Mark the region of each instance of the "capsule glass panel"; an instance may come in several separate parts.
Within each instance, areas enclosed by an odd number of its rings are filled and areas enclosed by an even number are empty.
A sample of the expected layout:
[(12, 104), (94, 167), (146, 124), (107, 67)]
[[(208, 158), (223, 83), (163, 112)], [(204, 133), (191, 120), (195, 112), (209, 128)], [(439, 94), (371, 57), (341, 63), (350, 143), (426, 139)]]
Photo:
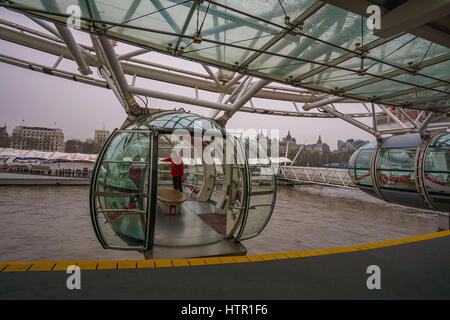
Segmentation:
[(267, 152), (267, 144), (259, 141), (249, 140), (247, 142), (249, 181), (249, 191), (250, 195), (249, 200), (248, 211), (245, 222), (245, 227), (242, 231), (240, 238), (242, 240), (253, 238), (258, 235), (264, 228), (268, 222), (272, 214), (276, 198), (276, 173), (277, 169), (273, 167)]
[(349, 161), (348, 171), (351, 178), (354, 183), (363, 191), (373, 196), (377, 197), (377, 196), (373, 188), (371, 173), (371, 159), (377, 143), (369, 143), (359, 148), (351, 157)]
[(381, 193), (386, 201), (407, 206), (425, 209), (429, 209), (422, 196), (418, 193), (416, 185), (416, 179), (414, 170), (418, 148), (422, 141), (420, 134), (416, 133), (390, 137), (386, 140), (381, 147), (377, 160), (377, 180)]
[(355, 180), (359, 185), (372, 187), (373, 185), (371, 178), (370, 169), (371, 158), (375, 148), (376, 144), (370, 143), (360, 148), (360, 152), (358, 153), (354, 163), (355, 171)]
[(104, 247), (119, 249), (142, 249), (146, 247), (147, 224), (148, 220), (149, 168), (149, 162), (150, 132), (116, 132), (110, 140), (103, 155), (97, 162), (96, 173), (92, 188), (91, 201), (93, 212), (93, 219), (96, 232)]
[(446, 212), (450, 211), (450, 190), (449, 186), (450, 164), (450, 134), (446, 133), (442, 133), (434, 137), (427, 150), (425, 158), (425, 187), (433, 203), (438, 210)]

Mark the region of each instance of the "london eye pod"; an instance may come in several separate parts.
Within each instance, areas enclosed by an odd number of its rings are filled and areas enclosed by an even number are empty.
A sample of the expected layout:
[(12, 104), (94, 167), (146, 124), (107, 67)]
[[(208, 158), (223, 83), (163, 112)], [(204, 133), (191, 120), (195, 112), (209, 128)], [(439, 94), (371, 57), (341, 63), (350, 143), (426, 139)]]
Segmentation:
[(349, 173), (353, 181), (361, 190), (385, 201), (407, 206), (444, 212), (450, 212), (450, 192), (449, 185), (450, 163), (450, 134), (446, 132), (436, 132), (422, 135), (418, 133), (393, 136), (379, 143), (371, 143), (361, 147), (353, 154), (349, 161)]
[[(104, 248), (141, 251), (148, 257), (181, 258), (212, 255), (245, 254), (246, 250), (240, 241), (257, 236), (264, 228), (272, 215), (276, 193), (276, 170), (272, 166), (269, 157), (254, 159), (245, 147), (255, 148), (255, 142), (245, 143), (233, 135), (227, 135), (225, 130), (214, 121), (191, 113), (176, 111), (163, 111), (141, 117), (123, 129), (114, 131), (101, 150), (96, 163), (90, 191), (90, 208), (92, 223), (99, 242)], [(182, 191), (176, 189), (170, 159), (175, 153), (181, 157), (184, 168)]]

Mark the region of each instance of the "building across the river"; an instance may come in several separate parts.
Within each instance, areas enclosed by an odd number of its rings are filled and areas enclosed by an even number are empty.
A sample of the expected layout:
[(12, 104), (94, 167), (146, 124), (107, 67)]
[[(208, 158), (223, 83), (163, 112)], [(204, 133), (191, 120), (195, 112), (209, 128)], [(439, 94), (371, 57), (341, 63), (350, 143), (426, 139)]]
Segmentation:
[(94, 143), (97, 145), (101, 146), (105, 143), (109, 136), (110, 132), (107, 130), (95, 130), (94, 135)]
[(27, 149), (43, 151), (55, 151), (64, 152), (64, 135), (62, 129), (54, 128), (34, 127), (20, 126), (16, 126), (12, 133), (11, 143), (10, 147), (16, 149)]

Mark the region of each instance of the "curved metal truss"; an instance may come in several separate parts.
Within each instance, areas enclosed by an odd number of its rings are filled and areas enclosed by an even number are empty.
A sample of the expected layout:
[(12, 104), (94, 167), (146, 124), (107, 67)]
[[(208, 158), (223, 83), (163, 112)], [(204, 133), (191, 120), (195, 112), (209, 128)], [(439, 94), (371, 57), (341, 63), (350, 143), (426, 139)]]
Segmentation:
[[(223, 125), (237, 112), (296, 117), (325, 118), (339, 118), (368, 132), (379, 138), (383, 135), (415, 132), (450, 127), (447, 121), (449, 82), (449, 52), (444, 39), (441, 45), (401, 31), (383, 38), (376, 37), (364, 28), (367, 18), (321, 1), (303, 0), (294, 5), (280, 1), (252, 2), (256, 12), (251, 14), (237, 1), (231, 6), (212, 1), (140, 1), (136, 0), (126, 4), (121, 1), (102, 2), (93, 0), (77, 1), (66, 1), (64, 5), (73, 4), (80, 8), (79, 27), (90, 34), (92, 46), (84, 46), (78, 43), (67, 26), (67, 19), (73, 17), (56, 1), (0, 1), (0, 6), (22, 13), (49, 32), (44, 33), (0, 18), (0, 39), (41, 51), (56, 56), (55, 64), (48, 66), (0, 54), (0, 62), (112, 90), (131, 119), (149, 110), (138, 106), (134, 96), (139, 95), (205, 107), (212, 109), (210, 116)], [(176, 68), (136, 57), (151, 51), (156, 51), (202, 63), (205, 73)], [(137, 78), (150, 79), (193, 88), (193, 97), (134, 86)], [(292, 102), (291, 109), (263, 108), (254, 105), (253, 98)], [(138, 46), (136, 50), (117, 56), (111, 38)], [(363, 108), (361, 113), (347, 113), (337, 109), (335, 103), (359, 103)], [(220, 94), (217, 101), (202, 100), (198, 96), (198, 89)], [(75, 62), (80, 73), (73, 73), (59, 67), (62, 59)], [(365, 124), (358, 118), (372, 118), (372, 125)], [(388, 119), (389, 126), (379, 126), (379, 119)], [(98, 70), (102, 77), (91, 75), (93, 67)], [(424, 110), (411, 116), (410, 109)], [(125, 75), (134, 77), (130, 85)], [(210, 66), (218, 67), (218, 72), (214, 72)], [(304, 104), (301, 112), (298, 104)]]

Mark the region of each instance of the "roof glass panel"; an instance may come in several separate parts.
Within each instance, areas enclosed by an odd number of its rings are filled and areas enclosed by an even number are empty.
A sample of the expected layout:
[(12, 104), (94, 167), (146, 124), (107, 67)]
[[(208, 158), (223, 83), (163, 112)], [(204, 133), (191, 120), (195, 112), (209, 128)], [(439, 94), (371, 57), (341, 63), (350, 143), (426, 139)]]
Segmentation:
[[(410, 103), (408, 95), (396, 94), (409, 89), (419, 89), (427, 96), (443, 99), (448, 98), (445, 93), (423, 87), (438, 82), (448, 85), (450, 76), (450, 49), (411, 34), (400, 34), (389, 39), (377, 38), (367, 26), (366, 18), (337, 7), (314, 0), (256, 0), (252, 1), (230, 0), (223, 2), (206, 1), (200, 2), (177, 0), (125, 1), (117, 0), (92, 0), (86, 1), (65, 0), (57, 1), (24, 0), (12, 1), (0, 0), (0, 4), (36, 14), (58, 22), (65, 22), (69, 5), (80, 5), (83, 20), (82, 29), (93, 32), (86, 23), (93, 14), (99, 32), (111, 37), (168, 54), (235, 71), (244, 71), (252, 75), (323, 92), (332, 93), (336, 88), (340, 88), (343, 96), (369, 101), (373, 96), (389, 97), (379, 103), (394, 103), (401, 106)], [(363, 76), (356, 76), (361, 70), (361, 47), (364, 47)], [(304, 23), (295, 27), (286, 23), (286, 15), (291, 23), (295, 21)], [(194, 41), (195, 34), (202, 37)], [(416, 71), (416, 77), (409, 72)], [(374, 80), (369, 85), (365, 82)]]

